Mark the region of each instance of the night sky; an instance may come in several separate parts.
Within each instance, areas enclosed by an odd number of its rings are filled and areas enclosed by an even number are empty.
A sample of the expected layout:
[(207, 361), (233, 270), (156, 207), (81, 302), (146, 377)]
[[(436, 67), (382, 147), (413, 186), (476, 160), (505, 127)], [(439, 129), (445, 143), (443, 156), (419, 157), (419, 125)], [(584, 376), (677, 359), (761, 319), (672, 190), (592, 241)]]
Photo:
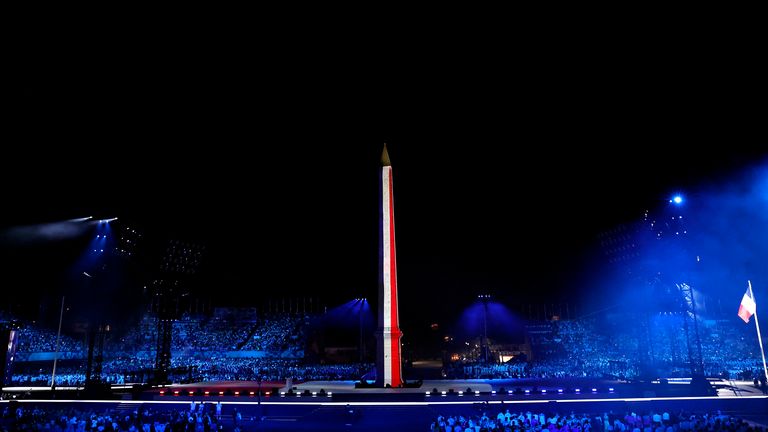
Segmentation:
[[(485, 293), (522, 302), (579, 302), (591, 264), (595, 235), (607, 228), (639, 218), (645, 210), (661, 205), (675, 192), (719, 181), (765, 159), (767, 141), (761, 112), (737, 105), (741, 96), (699, 94), (694, 83), (676, 92), (647, 83), (615, 92), (615, 82), (592, 81), (588, 91), (557, 84), (494, 96), (488, 83), (449, 92), (436, 83), (404, 89), (390, 86), (364, 91), (285, 79), (277, 87), (264, 83), (244, 90), (229, 82), (196, 84), (193, 78), (174, 80), (86, 78), (44, 80), (38, 74), (17, 88), (8, 153), (2, 158), (3, 228), (89, 216), (114, 217), (143, 231), (148, 250), (170, 239), (194, 241), (207, 247), (198, 283), (218, 304), (249, 306), (269, 297), (314, 296), (332, 306), (356, 297), (376, 298), (377, 177), (382, 144), (388, 145), (393, 168), (401, 315), (405, 322), (445, 320), (459, 313), (477, 294)], [(2, 282), (4, 295), (27, 299), (55, 298), (66, 286), (50, 287), (77, 254), (82, 242), (70, 239), (23, 246), (6, 240), (3, 246)]]

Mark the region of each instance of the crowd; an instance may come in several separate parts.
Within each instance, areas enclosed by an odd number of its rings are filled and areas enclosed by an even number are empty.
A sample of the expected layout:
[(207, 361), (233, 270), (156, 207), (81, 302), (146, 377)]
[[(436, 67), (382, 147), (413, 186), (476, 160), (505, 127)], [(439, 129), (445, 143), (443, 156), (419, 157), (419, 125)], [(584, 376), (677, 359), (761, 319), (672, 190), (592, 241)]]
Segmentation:
[[(187, 314), (172, 323), (172, 350), (182, 357), (187, 353), (194, 354), (211, 351), (219, 352), (232, 351), (258, 351), (281, 357), (298, 356), (302, 355), (305, 338), (304, 331), (310, 317), (285, 314), (256, 318), (250, 321), (230, 321), (218, 316), (210, 317), (194, 317)], [(64, 332), (58, 339), (58, 350), (56, 332), (38, 326), (33, 323), (27, 323), (17, 331), (18, 343), (15, 351), (22, 356), (32, 353), (48, 353), (59, 352), (59, 358), (85, 358), (87, 351), (86, 333), (76, 339)], [(118, 338), (109, 333), (105, 335), (106, 354), (113, 353), (141, 353), (154, 350), (157, 339), (156, 318), (150, 314), (146, 314), (137, 325), (131, 327)]]
[[(564, 320), (534, 323), (528, 326), (527, 337), (532, 355), (524, 360), (512, 360), (506, 363), (482, 363), (465, 356), (467, 360), (451, 362), (445, 368), (445, 378), (519, 378), (528, 377), (547, 378), (580, 377), (598, 378), (606, 376), (631, 379), (648, 373), (665, 377), (686, 377), (691, 375), (683, 317), (678, 314), (659, 314), (650, 316), (635, 317), (621, 316), (575, 320)], [(688, 328), (692, 351), (696, 355), (695, 339), (697, 334), (701, 344), (702, 365), (706, 376), (750, 380), (761, 373), (762, 367), (756, 336), (743, 327), (734, 326), (730, 320), (700, 320), (698, 328)], [(625, 325), (629, 319), (634, 325)]]
[[(476, 378), (552, 378), (573, 377), (596, 378), (608, 376), (629, 379), (650, 373), (665, 377), (690, 376), (690, 370), (683, 317), (677, 313), (538, 322), (528, 326), (527, 337), (531, 355), (523, 360), (483, 363), (471, 360), (447, 362), (443, 377), (451, 379)], [(219, 314), (196, 316), (187, 314), (174, 321), (172, 327), (172, 368), (194, 368), (195, 378), (214, 380), (253, 379), (280, 380), (289, 377), (296, 379), (357, 379), (369, 369), (369, 365), (359, 364), (329, 366), (307, 363), (303, 360), (310, 317), (300, 314), (246, 315)], [(697, 332), (701, 344), (704, 372), (707, 376), (752, 380), (762, 365), (754, 335), (726, 320), (700, 320)], [(157, 318), (147, 313), (140, 321), (118, 336), (110, 332), (105, 335), (101, 378), (108, 382), (118, 384), (132, 382), (131, 372), (151, 369), (155, 363), (157, 340)], [(57, 333), (28, 323), (19, 330), (10, 385), (34, 385), (50, 383), (52, 352), (56, 350)], [(59, 340), (57, 382), (74, 384), (84, 381), (87, 353), (86, 336), (62, 334)], [(694, 329), (688, 329), (690, 339), (694, 336)], [(630, 319), (634, 325), (625, 325)]]
[[(56, 343), (57, 341), (57, 332), (31, 325), (17, 329), (18, 345), (16, 349), (18, 353), (28, 353), (51, 352), (57, 351)], [(86, 349), (86, 341), (73, 338), (67, 335), (63, 335), (59, 338), (58, 345), (58, 349), (59, 353), (84, 353)]]
[[(278, 314), (232, 320), (229, 316), (215, 315), (211, 317), (201, 317), (186, 314), (174, 321), (172, 327), (172, 350), (182, 357), (204, 352), (247, 351), (260, 351), (272, 356), (286, 357), (298, 356), (302, 353), (305, 340), (304, 330), (310, 317), (301, 315)], [(143, 317), (138, 325), (130, 329), (117, 343), (123, 351), (142, 351), (154, 348), (157, 337), (156, 319), (148, 313)]]
[[(374, 365), (367, 363), (337, 364), (309, 364), (297, 359), (249, 358), (221, 358), (214, 357), (207, 359), (184, 360), (182, 359), (172, 360), (172, 368), (184, 371), (179, 374), (180, 378), (187, 378), (194, 381), (231, 381), (236, 380), (259, 381), (284, 381), (289, 378), (297, 382), (315, 380), (358, 380), (373, 369)], [(51, 386), (52, 372), (50, 362), (41, 365), (36, 363), (20, 363), (15, 365), (11, 381), (8, 385), (15, 386)], [(141, 381), (141, 375), (136, 374), (137, 370), (146, 370), (151, 368), (152, 362), (144, 363), (141, 368), (127, 368), (127, 364), (136, 364), (132, 362), (125, 363), (121, 360), (107, 360), (102, 365), (101, 380), (107, 383), (122, 385)], [(57, 365), (56, 380), (57, 385), (67, 387), (84, 385), (87, 366), (83, 363)]]
[[(649, 432), (764, 432), (765, 428), (738, 417), (720, 412), (695, 412), (666, 410), (660, 407), (648, 412), (631, 412), (569, 413), (517, 411), (513, 412), (502, 407), (499, 412), (491, 412), (488, 405), (480, 404), (476, 411), (465, 415), (437, 415), (428, 427), (431, 432)], [(180, 409), (177, 405), (166, 409), (144, 405), (125, 409), (98, 406), (74, 406), (70, 405), (48, 406), (28, 404), (4, 404), (0, 418), (0, 431), (43, 431), (59, 432), (102, 431), (124, 432), (133, 431), (208, 431), (249, 429), (246, 424), (249, 420), (236, 408), (224, 414), (221, 403), (191, 402)]]
[[(308, 380), (355, 380), (371, 370), (372, 365), (359, 363), (339, 365), (309, 363), (304, 360), (305, 330), (309, 322), (309, 316), (289, 314), (279, 314), (259, 316), (249, 315), (215, 314), (209, 317), (185, 315), (172, 323), (171, 369), (189, 370), (192, 378), (202, 380), (252, 380), (279, 381), (291, 378), (297, 381)], [(101, 380), (111, 384), (126, 384), (142, 378), (141, 372), (152, 369), (155, 363), (157, 339), (157, 318), (147, 313), (138, 323), (118, 337), (111, 333), (104, 334), (103, 359), (101, 363)], [(51, 386), (53, 353), (56, 346), (56, 333), (27, 322), (19, 332), (10, 381), (6, 385), (35, 386)], [(84, 333), (82, 340), (64, 334), (60, 337), (56, 381), (59, 386), (81, 386), (85, 381), (87, 364), (87, 346)]]
[[(95, 407), (90, 410), (83, 410), (68, 406), (57, 408), (21, 405), (14, 406), (5, 403), (0, 420), (0, 431), (39, 431), (62, 432), (107, 431), (119, 432), (154, 431), (158, 432), (171, 431), (212, 431), (223, 430), (224, 421), (221, 415), (221, 404), (191, 404), (189, 409), (173, 409), (161, 410), (144, 407), (125, 412), (118, 411), (114, 409), (102, 409)], [(238, 418), (234, 417), (231, 422), (234, 431), (238, 426)]]
[(610, 432), (689, 432), (709, 431), (726, 432), (762, 432), (764, 428), (752, 425), (737, 417), (726, 415), (719, 411), (712, 413), (694, 413), (682, 411), (676, 413), (654, 411), (640, 414), (633, 412), (618, 413), (606, 412), (599, 414), (574, 414), (517, 412), (513, 413), (509, 409), (499, 412), (495, 415), (482, 411), (474, 415), (464, 416), (460, 415), (448, 416), (438, 415), (429, 427), (431, 432), (478, 432), (482, 431), (493, 432)]

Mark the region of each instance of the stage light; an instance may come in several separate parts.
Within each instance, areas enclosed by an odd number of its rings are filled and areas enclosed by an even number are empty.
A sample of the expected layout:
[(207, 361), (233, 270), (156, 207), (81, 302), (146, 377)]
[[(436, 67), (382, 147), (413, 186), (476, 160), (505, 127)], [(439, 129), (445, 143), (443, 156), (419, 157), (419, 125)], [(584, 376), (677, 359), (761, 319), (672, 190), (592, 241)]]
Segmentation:
[(547, 390), (546, 389), (542, 389), (541, 393), (544, 394), (548, 393), (547, 392)]
[(593, 388), (591, 389), (593, 393), (597, 392), (597, 389), (595, 388)]
[(564, 390), (562, 389), (558, 389), (558, 394), (562, 394)]
[(89, 217), (76, 218), (68, 220), (68, 222), (83, 222), (93, 218), (93, 216), (87, 216)]
[(675, 203), (673, 204), (680, 205), (683, 201), (683, 199), (681, 195), (675, 195), (674, 197), (670, 199), (670, 203)]
[(580, 389), (578, 388), (577, 387), (574, 391), (577, 393), (580, 393)]
[(609, 390), (609, 392), (614, 392), (614, 388), (611, 387), (607, 390)]
[(530, 390), (528, 389), (527, 389), (524, 391), (526, 395), (529, 394), (530, 394)]
[(513, 391), (512, 390), (508, 390), (508, 395), (512, 395), (513, 393)]

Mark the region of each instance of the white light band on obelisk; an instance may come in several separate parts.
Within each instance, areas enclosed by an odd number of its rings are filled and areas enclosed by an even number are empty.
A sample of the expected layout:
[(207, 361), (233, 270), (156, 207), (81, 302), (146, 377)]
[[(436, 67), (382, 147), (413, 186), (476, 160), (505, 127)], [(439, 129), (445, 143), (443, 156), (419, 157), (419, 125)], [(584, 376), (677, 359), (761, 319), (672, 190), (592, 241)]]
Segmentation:
[(377, 385), (384, 386), (398, 387), (403, 383), (402, 376), (401, 351), (400, 339), (402, 335), (399, 325), (397, 286), (393, 196), (392, 170), (385, 144), (382, 156), (382, 166), (380, 186), (380, 207), (379, 268), (379, 324), (377, 334)]

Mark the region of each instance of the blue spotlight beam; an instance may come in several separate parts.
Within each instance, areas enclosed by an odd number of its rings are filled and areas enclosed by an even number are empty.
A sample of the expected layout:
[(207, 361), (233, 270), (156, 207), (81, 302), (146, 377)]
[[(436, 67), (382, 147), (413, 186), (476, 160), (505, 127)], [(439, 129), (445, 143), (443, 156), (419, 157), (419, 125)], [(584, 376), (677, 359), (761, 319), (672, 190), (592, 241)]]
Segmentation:
[(100, 220), (95, 227), (96, 234), (89, 244), (87, 249), (77, 262), (74, 268), (78, 271), (86, 271), (90, 272), (109, 252), (114, 246), (114, 240), (109, 223)]
[(64, 240), (76, 237), (87, 231), (89, 224), (81, 224), (82, 220), (66, 220), (54, 222), (30, 225), (15, 226), (6, 229), (0, 230), (0, 236), (11, 243), (26, 244), (31, 244), (52, 241)]

